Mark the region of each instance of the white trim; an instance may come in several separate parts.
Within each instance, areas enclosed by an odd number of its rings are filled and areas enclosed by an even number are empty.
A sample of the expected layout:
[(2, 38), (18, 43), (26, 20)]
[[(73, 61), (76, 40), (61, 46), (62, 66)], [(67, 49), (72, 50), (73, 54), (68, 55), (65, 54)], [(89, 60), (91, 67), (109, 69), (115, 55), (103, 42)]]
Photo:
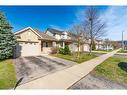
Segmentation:
[(30, 29), (37, 35), (42, 38), (43, 37), (39, 35), (41, 34), (38, 34), (35, 30), (30, 27), (26, 27), (28, 28), (25, 28), (21, 30), (14, 33), (15, 35), (24, 31), (28, 29)]
[(26, 28), (25, 28), (21, 30), (14, 33), (15, 34), (17, 34), (30, 28), (32, 27), (28, 27)]

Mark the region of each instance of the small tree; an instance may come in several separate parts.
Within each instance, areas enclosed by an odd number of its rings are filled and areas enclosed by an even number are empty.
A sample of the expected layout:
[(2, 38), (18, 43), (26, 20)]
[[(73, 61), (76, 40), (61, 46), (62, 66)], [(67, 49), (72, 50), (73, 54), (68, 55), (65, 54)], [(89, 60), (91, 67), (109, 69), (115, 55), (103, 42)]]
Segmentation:
[(105, 46), (107, 51), (108, 51), (108, 47), (111, 45), (111, 41), (109, 39), (105, 39)]
[(67, 55), (65, 54), (70, 54), (70, 50), (68, 45), (65, 45), (64, 50), (64, 54)]
[(13, 34), (11, 30), (12, 30), (12, 27), (10, 25), (2, 12), (0, 12), (0, 60), (5, 59), (6, 59), (13, 56), (13, 51), (14, 47), (16, 44), (16, 38), (14, 34)]
[(111, 43), (114, 49), (122, 48), (121, 47), (121, 43), (120, 43), (116, 41), (111, 41)]
[(83, 29), (82, 24), (75, 24), (72, 26), (72, 30), (71, 28), (70, 32), (75, 35), (75, 40), (77, 44), (78, 50), (77, 56), (79, 59), (80, 55), (81, 49), (80, 50), (81, 44), (85, 39), (85, 35), (84, 28)]

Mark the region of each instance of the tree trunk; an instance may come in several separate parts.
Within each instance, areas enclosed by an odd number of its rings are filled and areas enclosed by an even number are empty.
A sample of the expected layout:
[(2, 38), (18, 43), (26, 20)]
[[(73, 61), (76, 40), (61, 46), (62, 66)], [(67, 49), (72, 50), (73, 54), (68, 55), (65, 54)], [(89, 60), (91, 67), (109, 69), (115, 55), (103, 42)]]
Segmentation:
[(77, 56), (79, 59), (80, 55), (80, 40), (78, 38), (78, 56)]
[(91, 55), (92, 51), (92, 39), (90, 43), (89, 55)]
[(107, 44), (106, 49), (108, 52), (108, 46)]
[(90, 41), (91, 39), (90, 44), (90, 49), (89, 54), (90, 56), (92, 52), (92, 48), (93, 36), (93, 29), (92, 31), (93, 25), (93, 21), (90, 17), (89, 22), (90, 20), (90, 34), (91, 38)]

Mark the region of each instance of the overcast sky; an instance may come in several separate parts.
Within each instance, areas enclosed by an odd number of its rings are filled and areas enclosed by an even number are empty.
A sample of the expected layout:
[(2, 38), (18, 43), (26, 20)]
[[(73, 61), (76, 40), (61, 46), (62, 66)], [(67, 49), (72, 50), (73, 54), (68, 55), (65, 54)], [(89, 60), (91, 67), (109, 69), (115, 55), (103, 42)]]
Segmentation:
[[(4, 12), (10, 24), (14, 27), (13, 30), (14, 32), (29, 26), (35, 28), (40, 29), (38, 30), (44, 31), (48, 28), (50, 27), (62, 30), (66, 30), (70, 28), (69, 27), (75, 23), (79, 23), (85, 15), (84, 12), (86, 8), (86, 6), (8, 6), (10, 7), (5, 6), (1, 6), (0, 9), (0, 10)], [(124, 40), (127, 40), (127, 7), (123, 6), (97, 6), (101, 13), (101, 17), (107, 22), (107, 36), (104, 38), (108, 38), (114, 40), (121, 40), (121, 32), (124, 31)]]

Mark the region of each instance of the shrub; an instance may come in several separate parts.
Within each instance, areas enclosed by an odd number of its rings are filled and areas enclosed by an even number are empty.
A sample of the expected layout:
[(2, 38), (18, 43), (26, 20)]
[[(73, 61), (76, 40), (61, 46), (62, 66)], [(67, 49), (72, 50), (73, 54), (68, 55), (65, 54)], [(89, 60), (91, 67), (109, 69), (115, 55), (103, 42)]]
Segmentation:
[(65, 45), (64, 50), (64, 54), (67, 55), (65, 54), (70, 54), (70, 50), (68, 45)]
[(55, 54), (58, 53), (59, 49), (58, 47), (52, 47), (51, 50), (51, 54)]
[(60, 48), (59, 51), (60, 54), (62, 54), (66, 55), (71, 53), (69, 48), (68, 45), (64, 45), (66, 46), (64, 48)]
[(60, 54), (64, 54), (64, 49), (62, 48), (60, 48), (59, 51)]

